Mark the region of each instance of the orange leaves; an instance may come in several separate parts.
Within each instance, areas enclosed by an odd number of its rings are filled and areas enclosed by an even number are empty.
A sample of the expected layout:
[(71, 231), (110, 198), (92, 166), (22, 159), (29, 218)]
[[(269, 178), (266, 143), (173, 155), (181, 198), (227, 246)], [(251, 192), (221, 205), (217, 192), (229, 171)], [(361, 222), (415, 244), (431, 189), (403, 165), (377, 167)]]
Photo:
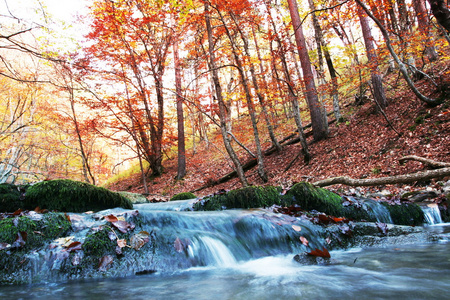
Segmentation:
[(307, 255), (312, 256), (326, 258), (331, 258), (331, 256), (328, 250), (327, 250), (324, 246), (322, 250), (315, 248), (317, 249), (310, 251), (312, 252), (307, 253)]

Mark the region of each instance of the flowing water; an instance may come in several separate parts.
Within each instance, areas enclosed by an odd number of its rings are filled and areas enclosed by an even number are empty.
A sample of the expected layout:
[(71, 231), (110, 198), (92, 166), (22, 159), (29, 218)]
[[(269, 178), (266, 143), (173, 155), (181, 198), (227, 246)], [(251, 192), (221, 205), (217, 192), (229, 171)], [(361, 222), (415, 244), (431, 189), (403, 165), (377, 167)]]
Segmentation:
[(442, 223), (442, 220), (439, 208), (437, 204), (433, 203), (431, 204), (426, 205), (428, 206), (422, 206), (422, 210), (423, 210), (426, 222), (430, 225), (432, 225)]
[[(312, 224), (306, 220), (273, 213), (267, 210), (232, 210), (217, 212), (188, 212), (193, 200), (158, 205), (146, 204), (134, 206), (139, 211), (140, 229), (152, 232), (153, 242), (160, 246), (156, 256), (150, 246), (126, 254), (124, 259), (114, 261), (114, 274), (123, 278), (115, 279), (97, 278), (78, 280), (68, 280), (51, 274), (57, 274), (61, 263), (47, 255), (35, 254), (34, 266), (25, 276), (40, 276), (46, 279), (37, 284), (16, 286), (0, 286), (0, 299), (108, 299), (112, 297), (122, 299), (335, 299), (343, 297), (353, 299), (444, 299), (450, 289), (450, 224), (439, 224), (425, 228), (441, 238), (435, 243), (399, 245), (376, 248), (341, 250), (331, 251), (331, 263), (326, 265), (302, 265), (293, 260), (294, 255), (316, 248), (322, 249), (325, 242), (320, 226)], [(78, 221), (75, 239), (82, 241), (90, 227), (98, 226), (102, 221), (89, 215), (81, 215), (71, 218)], [(124, 213), (123, 209), (103, 211), (102, 215)], [(299, 236), (306, 237), (310, 244), (308, 248), (299, 241)], [(376, 211), (378, 207), (372, 206), (371, 210)], [(387, 216), (382, 216), (379, 220), (385, 220)]]

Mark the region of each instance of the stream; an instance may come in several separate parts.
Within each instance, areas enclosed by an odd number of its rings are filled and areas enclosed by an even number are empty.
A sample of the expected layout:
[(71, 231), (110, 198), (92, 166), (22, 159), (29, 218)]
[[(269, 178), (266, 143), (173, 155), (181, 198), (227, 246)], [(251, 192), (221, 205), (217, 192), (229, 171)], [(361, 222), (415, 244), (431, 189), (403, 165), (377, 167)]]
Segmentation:
[[(437, 242), (392, 245), (331, 251), (331, 263), (324, 265), (303, 265), (293, 260), (294, 254), (303, 253), (307, 250), (298, 240), (298, 232), (292, 229), (293, 225), (302, 227), (301, 234), (307, 237), (313, 248), (321, 248), (323, 244), (318, 227), (302, 220), (262, 210), (233, 210), (217, 212), (194, 212), (184, 211), (192, 202), (185, 202), (153, 205), (146, 204), (134, 206), (140, 214), (144, 229), (155, 231), (159, 242), (170, 246), (161, 261), (152, 262), (152, 267), (161, 267), (155, 272), (135, 272), (146, 263), (145, 269), (150, 268), (151, 264), (145, 261), (124, 263), (120, 278), (99, 278), (66, 280), (48, 279), (37, 283), (25, 285), (0, 286), (0, 299), (109, 299), (113, 297), (119, 299), (339, 299), (444, 299), (450, 290), (450, 223), (429, 222), (424, 228), (440, 237)], [(180, 253), (173, 250), (173, 241), (179, 237), (183, 241), (189, 239), (189, 245)], [(50, 272), (46, 268), (31, 270), (37, 274), (56, 273), (57, 261), (46, 261), (53, 264)], [(139, 259), (152, 253), (144, 252), (144, 248), (136, 254)], [(86, 230), (80, 230), (75, 236), (80, 241)], [(37, 256), (35, 266), (42, 265), (43, 257)], [(101, 214), (119, 213), (123, 210), (109, 210)], [(90, 216), (84, 216), (84, 224), (91, 224)], [(179, 257), (173, 262), (166, 259), (174, 256)]]

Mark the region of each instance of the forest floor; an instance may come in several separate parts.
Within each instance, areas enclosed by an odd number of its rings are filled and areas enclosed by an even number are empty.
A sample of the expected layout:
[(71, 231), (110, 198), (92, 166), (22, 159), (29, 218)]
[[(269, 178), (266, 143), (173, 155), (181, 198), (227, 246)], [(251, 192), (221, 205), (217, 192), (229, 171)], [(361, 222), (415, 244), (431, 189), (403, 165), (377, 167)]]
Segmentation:
[[(313, 143), (312, 138), (308, 139), (310, 153), (312, 157), (309, 164), (305, 165), (301, 155), (286, 172), (286, 167), (292, 162), (301, 149), (299, 143), (286, 146), (280, 151), (264, 157), (264, 163), (270, 180), (264, 184), (257, 175), (256, 167), (246, 172), (249, 183), (253, 185), (270, 185), (288, 187), (299, 181), (313, 182), (335, 176), (348, 176), (354, 178), (372, 178), (399, 175), (426, 170), (426, 166), (416, 161), (409, 161), (401, 165), (398, 160), (406, 155), (415, 155), (441, 162), (450, 162), (450, 110), (449, 89), (450, 77), (445, 66), (436, 77), (445, 83), (447, 98), (440, 106), (430, 107), (416, 98), (407, 87), (392, 87), (387, 92), (389, 104), (385, 112), (388, 120), (400, 135), (393, 130), (384, 116), (376, 111), (374, 102), (369, 100), (361, 105), (356, 105), (352, 98), (342, 111), (347, 121), (340, 123), (333, 123), (329, 128), (329, 139)], [(231, 162), (214, 147), (204, 142), (197, 146), (195, 155), (191, 149), (187, 149), (187, 176), (182, 180), (174, 180), (177, 173), (177, 161), (176, 157), (163, 163), (165, 170), (163, 175), (150, 181), (148, 186), (150, 195), (146, 198), (154, 201), (165, 200), (178, 193), (196, 190), (214, 181), (231, 171)], [(136, 174), (108, 186), (111, 190), (145, 193), (140, 174)], [(422, 182), (408, 185), (392, 185), (358, 188), (356, 190), (362, 194), (383, 191), (398, 195), (402, 192), (422, 188)], [(200, 197), (222, 190), (236, 189), (242, 187), (237, 177), (227, 182), (202, 189), (194, 194)], [(440, 96), (433, 86), (423, 79), (419, 84), (423, 91), (431, 91), (426, 94), (432, 97)], [(356, 188), (335, 185), (327, 188), (336, 192), (349, 194), (354, 193)], [(242, 162), (246, 162), (251, 157), (241, 154)], [(403, 80), (397, 78), (395, 84), (399, 85)], [(265, 142), (264, 149), (270, 148), (270, 144)], [(434, 185), (432, 180), (428, 185)]]

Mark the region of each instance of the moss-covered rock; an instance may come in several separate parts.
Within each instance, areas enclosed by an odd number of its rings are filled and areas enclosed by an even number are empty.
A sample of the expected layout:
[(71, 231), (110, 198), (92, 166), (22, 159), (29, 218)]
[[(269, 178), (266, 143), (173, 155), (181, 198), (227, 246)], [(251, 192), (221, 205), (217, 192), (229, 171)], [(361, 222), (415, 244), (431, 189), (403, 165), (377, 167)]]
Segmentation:
[(110, 239), (108, 234), (111, 230), (106, 228), (102, 228), (102, 229), (94, 233), (88, 235), (85, 240), (82, 246), (83, 249), (87, 255), (91, 255), (101, 257), (108, 254), (113, 254), (115, 251), (115, 247), (117, 246), (117, 242)]
[(43, 209), (71, 212), (97, 211), (117, 207), (121, 207), (127, 209), (132, 209), (132, 205), (131, 201), (118, 193), (110, 191), (104, 188), (91, 185), (87, 183), (63, 179), (60, 180), (42, 181), (28, 188), (25, 197), (26, 208), (33, 209), (38, 206)]
[(422, 225), (424, 222), (424, 213), (420, 206), (414, 203), (391, 204), (386, 202), (380, 203), (388, 209), (394, 224), (403, 225), (408, 225), (413, 226)]
[(43, 214), (41, 219), (34, 220), (27, 216), (23, 216), (12, 218), (7, 218), (0, 221), (0, 242), (5, 243), (12, 244), (16, 241), (19, 231), (23, 236), (26, 235), (25, 242), (22, 249), (31, 249), (43, 246), (46, 242), (62, 236), (67, 233), (71, 226), (70, 221), (62, 214), (56, 213)]
[(226, 193), (206, 197), (194, 205), (194, 210), (217, 210), (237, 208), (242, 208), (246, 209), (251, 208), (267, 207), (275, 204), (280, 205), (280, 192), (278, 188), (271, 186), (252, 186), (230, 191)]
[(303, 209), (308, 211), (312, 210), (316, 210), (322, 212), (329, 215), (338, 216), (343, 216), (344, 214), (341, 198), (340, 196), (332, 192), (322, 188), (316, 187), (311, 184), (305, 182), (301, 182), (294, 185), (283, 197), (282, 201), (284, 206), (288, 206), (290, 205), (297, 204)]
[(24, 202), (23, 204), (25, 189), (26, 191), (26, 186), (18, 186), (11, 184), (6, 183), (2, 183), (0, 186), (0, 212), (13, 212), (20, 208), (24, 208)]
[(169, 200), (171, 201), (180, 200), (184, 200), (193, 199), (197, 198), (196, 195), (190, 192), (183, 192), (175, 195)]

